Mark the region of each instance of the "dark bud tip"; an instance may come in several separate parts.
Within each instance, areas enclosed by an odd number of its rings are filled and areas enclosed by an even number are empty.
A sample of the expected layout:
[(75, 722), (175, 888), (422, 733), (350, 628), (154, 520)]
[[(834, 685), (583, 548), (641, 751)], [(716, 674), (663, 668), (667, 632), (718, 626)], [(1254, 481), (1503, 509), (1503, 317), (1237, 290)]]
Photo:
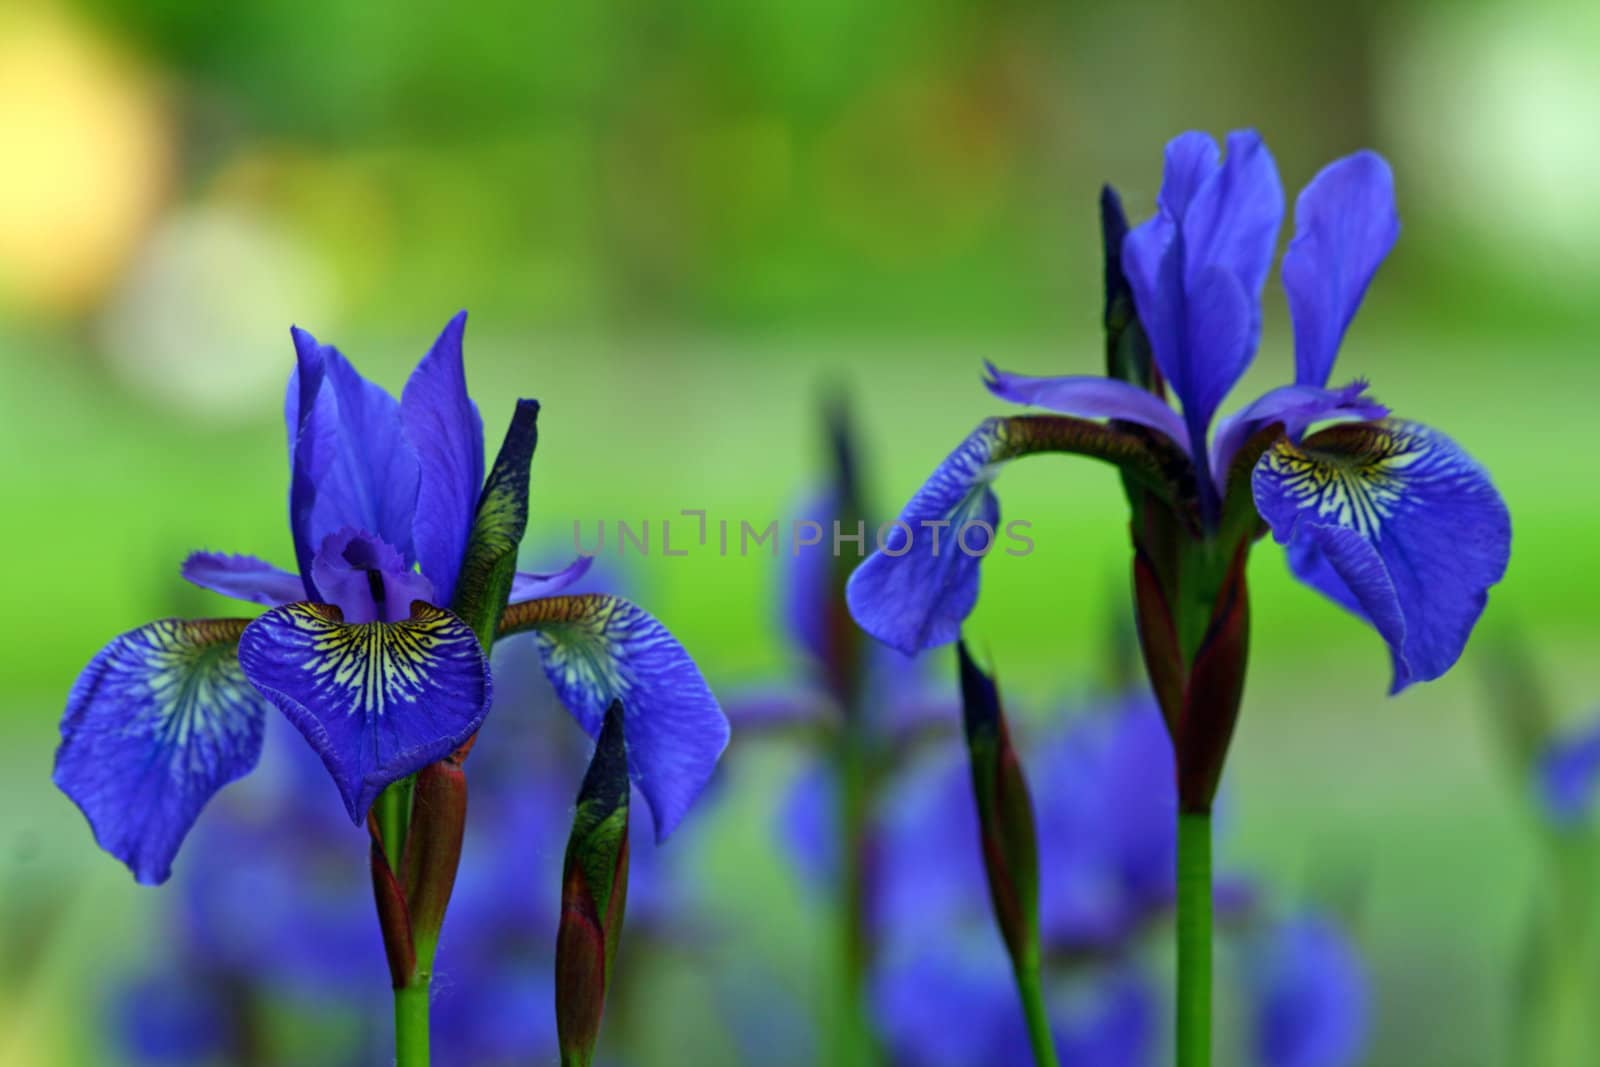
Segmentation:
[(957, 646), (965, 728), (984, 859), (997, 924), (1015, 966), (1036, 966), (1039, 958), (1038, 911), (1038, 860), (1032, 804), (1023, 769), (1012, 744), (995, 680), (976, 665), (963, 640)]
[(978, 666), (963, 638), (957, 644), (959, 680), (963, 709), (963, 720), (969, 742), (978, 734), (993, 735), (997, 733), (1003, 721), (998, 689), (994, 679)]
[(1107, 375), (1160, 393), (1160, 386), (1152, 367), (1149, 345), (1138, 319), (1131, 288), (1124, 272), (1122, 251), (1129, 229), (1120, 199), (1113, 187), (1104, 185), (1100, 197), (1100, 216), (1103, 248), (1104, 300), (1103, 322), (1106, 334)]

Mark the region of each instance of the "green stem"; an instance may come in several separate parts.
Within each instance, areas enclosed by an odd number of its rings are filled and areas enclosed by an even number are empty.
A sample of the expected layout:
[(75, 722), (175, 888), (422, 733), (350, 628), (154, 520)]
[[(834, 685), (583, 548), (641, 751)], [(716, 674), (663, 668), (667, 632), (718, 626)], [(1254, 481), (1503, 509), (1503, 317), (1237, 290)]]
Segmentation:
[(385, 854), (393, 871), (399, 872), (401, 858), (408, 829), (412, 803), (413, 779), (408, 777), (388, 786), (380, 793), (375, 806), (375, 813)]
[(1014, 971), (1018, 989), (1024, 1010), (1030, 1042), (1036, 1067), (1059, 1067), (1053, 1035), (1043, 995), (1038, 963), (1036, 959), (1031, 965), (1019, 964)]
[(396, 1067), (429, 1067), (430, 1057), (429, 1012), (429, 991), (425, 979), (394, 990), (394, 1000)]
[(1179, 814), (1178, 833), (1177, 942), (1177, 1067), (1209, 1067), (1211, 1056), (1210, 1036), (1211, 1026), (1212, 947), (1211, 824), (1209, 813), (1188, 812)]
[(855, 716), (842, 729), (838, 751), (840, 840), (844, 851), (839, 900), (839, 932), (840, 976), (836, 1017), (832, 1029), (840, 1046), (829, 1062), (850, 1067), (867, 1067), (878, 1062), (873, 1034), (865, 1016), (867, 970), (871, 963), (866, 926), (867, 889), (865, 863), (866, 825), (869, 806), (868, 755)]

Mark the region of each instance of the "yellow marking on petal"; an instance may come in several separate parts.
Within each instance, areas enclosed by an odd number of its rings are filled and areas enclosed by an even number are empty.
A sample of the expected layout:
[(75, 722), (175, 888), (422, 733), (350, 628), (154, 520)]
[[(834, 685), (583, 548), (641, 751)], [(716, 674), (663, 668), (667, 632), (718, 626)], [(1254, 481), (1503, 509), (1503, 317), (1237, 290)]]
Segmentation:
[(416, 702), (424, 687), (429, 664), (444, 644), (463, 640), (462, 635), (449, 633), (455, 617), (443, 610), (418, 601), (409, 620), (393, 623), (344, 624), (337, 610), (326, 605), (296, 604), (283, 609), (295, 627), (308, 636), (313, 654), (303, 665), (319, 686), (356, 695), (348, 706), (348, 714), (360, 709), (381, 718), (389, 709)]
[(1406, 471), (1424, 456), (1423, 443), (1410, 434), (1385, 426), (1363, 427), (1355, 448), (1348, 451), (1298, 446), (1285, 439), (1278, 440), (1264, 456), (1266, 468), (1279, 479), (1282, 490), (1302, 508), (1313, 509), (1320, 521), (1351, 528), (1368, 539), (1375, 539), (1406, 496)]

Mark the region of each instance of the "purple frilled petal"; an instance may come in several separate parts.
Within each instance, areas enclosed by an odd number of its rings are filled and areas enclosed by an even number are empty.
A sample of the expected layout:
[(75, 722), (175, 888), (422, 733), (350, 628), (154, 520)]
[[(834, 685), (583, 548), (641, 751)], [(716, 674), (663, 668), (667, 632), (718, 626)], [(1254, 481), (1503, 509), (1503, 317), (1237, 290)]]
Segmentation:
[(141, 884), (157, 884), (169, 878), (173, 858), (204, 804), (223, 786), (249, 772), (260, 757), (266, 702), (245, 679), (235, 652), (245, 620), (170, 620), (157, 621), (119, 636), (99, 652), (80, 675), (71, 692), (61, 726), (53, 780), (84, 812), (101, 847), (123, 861)]
[(1257, 1061), (1264, 1067), (1352, 1067), (1361, 1060), (1366, 1047), (1370, 1023), (1370, 993), (1365, 970), (1354, 948), (1332, 924), (1316, 918), (1304, 916), (1285, 923), (1272, 933), (1251, 964), (1254, 1005), (1254, 1032)]
[(651, 807), (658, 842), (674, 831), (708, 782), (729, 739), (729, 724), (695, 663), (683, 647), (659, 621), (629, 601), (611, 595), (581, 595), (511, 606), (508, 614), (524, 607), (548, 612), (548, 617), (531, 625), (547, 675), (563, 703), (591, 737), (598, 735), (607, 708), (616, 700), (622, 701), (629, 773)]
[(1101, 376), (1036, 377), (1000, 371), (991, 364), (986, 364), (988, 375), (984, 384), (993, 395), (1010, 402), (1044, 408), (1058, 413), (1082, 417), (1116, 419), (1139, 424), (1161, 433), (1186, 452), (1188, 440), (1183, 421), (1177, 412), (1153, 393), (1122, 381)]
[[(291, 523), (301, 575), (309, 577), (313, 555), (326, 537), (347, 526), (365, 530), (394, 546), (408, 562), (413, 559), (412, 522), (418, 499), (419, 459), (401, 431), (400, 406), (385, 390), (363, 379), (334, 347), (319, 344), (308, 332), (297, 328), (293, 332), (299, 362), (289, 384), (286, 411), (291, 434)], [(316, 592), (308, 582), (308, 595)]]
[(1158, 365), (1180, 399), (1193, 451), (1204, 448), (1203, 434), (1219, 404), (1248, 366), (1260, 335), (1260, 293), (1270, 265), (1283, 207), (1282, 192), (1273, 159), (1254, 131), (1239, 131), (1229, 134), (1227, 159), (1218, 165), (1216, 145), (1205, 134), (1187, 133), (1169, 143), (1157, 216), (1132, 230), (1124, 243), (1123, 260), (1139, 315)]
[(413, 526), (416, 556), (422, 571), (433, 583), (439, 603), (450, 604), (472, 526), (485, 473), (482, 420), (467, 392), (461, 343), (467, 315), (464, 310), (453, 317), (407, 381), (401, 400), (404, 433), (420, 460), (421, 480)]
[[(1002, 447), (1001, 420), (989, 419), (979, 426), (941, 465), (910, 500), (889, 532), (883, 546), (854, 571), (847, 585), (847, 600), (852, 615), (865, 632), (908, 655), (957, 640), (963, 622), (976, 605), (979, 588), (979, 566), (999, 523), (999, 501), (988, 485), (995, 475), (994, 462)], [(962, 546), (960, 533), (970, 525), (976, 530), (966, 541), (972, 551)], [(987, 525), (988, 537), (975, 524)]]
[(1296, 204), (1296, 234), (1284, 256), (1281, 271), (1293, 323), (1297, 384), (1314, 386), (1326, 384), (1343, 337), (1377, 269), (1400, 234), (1392, 173), (1385, 159), (1370, 151), (1361, 151), (1326, 166), (1299, 195)]
[(346, 624), (358, 624), (376, 622), (395, 623), (410, 618), (413, 600), (432, 602), (435, 594), (427, 578), (407, 567), (394, 547), (362, 531), (347, 527), (325, 538), (312, 564), (312, 575), (324, 601), (338, 607)]
[(1314, 423), (1336, 418), (1374, 421), (1386, 418), (1390, 410), (1366, 394), (1367, 382), (1358, 380), (1338, 389), (1296, 384), (1275, 388), (1219, 423), (1213, 446), (1212, 468), (1221, 490), (1226, 490), (1225, 480), (1235, 453), (1256, 432), (1274, 423), (1283, 423), (1285, 434), (1296, 440)]
[(565, 591), (585, 577), (594, 563), (595, 556), (580, 555), (571, 564), (559, 571), (550, 573), (534, 573), (517, 571), (514, 575), (509, 600), (516, 601), (556, 595)]
[(1317, 565), (1311, 581), (1325, 592), (1330, 575), (1345, 587), (1339, 602), (1355, 602), (1390, 647), (1394, 664), (1393, 693), (1416, 681), (1439, 677), (1456, 661), (1486, 603), (1488, 589), (1502, 578), (1509, 559), (1511, 529), (1508, 511), (1485, 471), (1449, 438), (1420, 424), (1393, 421), (1331, 428), (1298, 445), (1282, 440), (1264, 453), (1253, 473), (1254, 502), (1279, 542), (1290, 546), (1292, 562)]
[(1541, 753), (1537, 769), (1538, 799), (1548, 818), (1558, 826), (1569, 827), (1585, 824), (1592, 816), (1600, 774), (1600, 721), (1578, 732), (1554, 740)]
[(332, 608), (298, 603), (270, 611), (251, 623), (240, 640), (239, 660), (249, 681), (283, 711), (321, 758), (337, 784), (351, 819), (360, 824), (378, 793), (389, 784), (447, 756), (477, 730), (487, 710), (490, 696), (490, 669), (472, 629), (452, 614), (419, 602), (408, 620), (394, 623), (346, 624)]
[(232, 598), (273, 607), (303, 599), (306, 594), (301, 577), (252, 556), (209, 552), (193, 552), (184, 560), (181, 572), (183, 577), (194, 585)]

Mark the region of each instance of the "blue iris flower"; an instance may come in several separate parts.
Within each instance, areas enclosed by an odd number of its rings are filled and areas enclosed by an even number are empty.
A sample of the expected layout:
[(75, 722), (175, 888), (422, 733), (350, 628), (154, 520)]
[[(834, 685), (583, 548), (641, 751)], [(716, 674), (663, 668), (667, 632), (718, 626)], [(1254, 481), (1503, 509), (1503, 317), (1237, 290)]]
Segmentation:
[[(257, 619), (161, 620), (121, 635), (92, 659), (70, 692), (53, 779), (83, 810), (101, 846), (127, 864), (141, 883), (164, 882), (179, 845), (210, 796), (256, 766), (268, 707), (279, 708), (321, 758), (357, 824), (383, 788), (450, 754), (480, 729), (491, 702), (491, 671), (477, 634), (452, 609), (479, 509), (500, 506), (493, 480), (486, 486), (482, 421), (467, 392), (462, 351), (465, 312), (454, 317), (414, 370), (398, 400), (359, 374), (338, 350), (295, 328), (296, 358), (285, 403), (291, 473), (289, 514), (298, 574), (248, 556), (200, 552), (184, 561), (183, 576), (200, 587), (271, 608)], [(659, 622), (629, 602), (605, 595), (561, 595), (590, 562), (582, 557), (556, 574), (517, 574), (501, 635), (531, 629), (550, 679), (577, 720), (594, 735), (610, 702), (620, 698), (626, 711), (630, 770), (652, 809), (659, 838), (673, 830), (708, 780), (728, 737), (727, 723), (692, 659)], [(533, 434), (537, 403), (521, 401), (508, 436)]]
[[(1392, 651), (1394, 692), (1442, 674), (1457, 660), (1509, 558), (1510, 519), (1500, 496), (1479, 464), (1438, 430), (1391, 417), (1360, 381), (1329, 387), (1337, 351), (1373, 276), (1399, 235), (1392, 174), (1382, 156), (1363, 150), (1328, 165), (1300, 192), (1295, 211), (1296, 231), (1279, 269), (1293, 322), (1295, 377), (1218, 421), (1217, 410), (1254, 358), (1261, 330), (1263, 287), (1271, 266), (1283, 211), (1283, 195), (1273, 158), (1254, 131), (1230, 133), (1225, 160), (1210, 135), (1188, 132), (1169, 143), (1156, 215), (1114, 244), (1159, 376), (1153, 389), (1101, 376), (1031, 377), (990, 369), (987, 387), (999, 398), (1077, 418), (988, 419), (951, 454), (905, 507), (882, 549), (856, 570), (847, 589), (852, 613), (866, 631), (908, 653), (953, 641), (978, 598), (979, 562), (999, 521), (999, 502), (990, 486), (1004, 461), (1037, 451), (1086, 451), (1080, 437), (1091, 430), (1123, 461), (1137, 451), (1151, 470), (1182, 484), (1202, 529), (1215, 533), (1238, 503), (1284, 543), (1294, 575), (1373, 625)], [(969, 538), (972, 553), (959, 549), (953, 535), (977, 523), (990, 528)], [(1083, 419), (1109, 419), (1115, 439)], [(1168, 406), (1160, 381), (1170, 385), (1181, 407)], [(1314, 423), (1342, 422), (1311, 434)]]

